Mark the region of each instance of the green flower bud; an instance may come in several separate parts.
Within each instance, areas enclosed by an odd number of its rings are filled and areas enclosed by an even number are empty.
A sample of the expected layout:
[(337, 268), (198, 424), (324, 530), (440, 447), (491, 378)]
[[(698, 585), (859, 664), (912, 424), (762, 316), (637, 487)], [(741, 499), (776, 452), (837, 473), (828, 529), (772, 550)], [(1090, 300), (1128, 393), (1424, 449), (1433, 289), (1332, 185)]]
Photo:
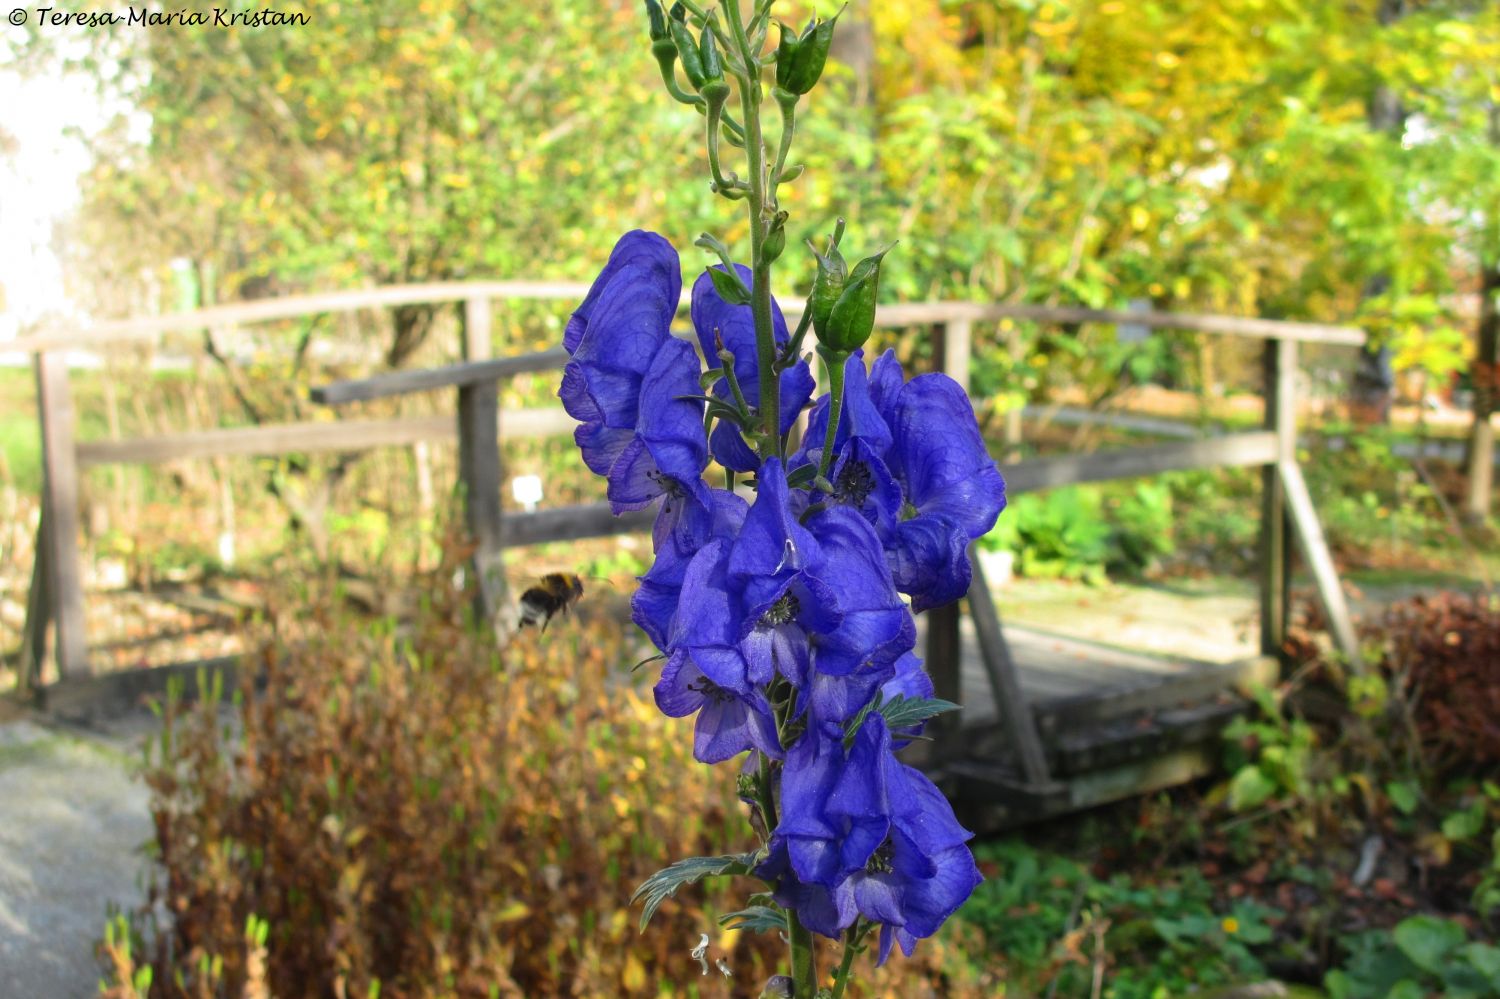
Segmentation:
[(831, 245), (827, 257), (813, 251), (818, 263), (818, 270), (809, 299), (813, 328), (819, 339), (823, 337), (834, 306), (842, 293), (847, 276), (847, 266), (836, 244)]
[(713, 30), (706, 27), (702, 33), (700, 41), (700, 59), (705, 80), (722, 80), (724, 75), (722, 62)]
[(786, 243), (785, 224), (789, 216), (786, 211), (779, 211), (771, 222), (761, 248), (761, 262), (765, 264), (773, 263), (783, 253)]
[(820, 343), (831, 351), (847, 354), (863, 346), (873, 329), (878, 293), (879, 270), (882, 259), (892, 247), (887, 247), (878, 253), (859, 262), (850, 274), (830, 311), (823, 330), (815, 329)]
[(648, 16), (650, 40), (654, 43), (670, 39), (670, 34), (667, 25), (665, 14), (659, 0), (644, 0)]
[(777, 86), (785, 89), (787, 81), (792, 77), (800, 42), (794, 31), (789, 29), (785, 24), (779, 23), (780, 37), (776, 57), (777, 75)]
[(701, 90), (706, 78), (699, 48), (686, 24), (681, 21), (673, 20), (670, 25), (671, 36), (681, 60), (684, 73), (695, 90)]
[(782, 25), (777, 57), (777, 86), (792, 94), (801, 95), (808, 93), (819, 80), (824, 69), (838, 15), (826, 21), (813, 20), (801, 35), (795, 37)]

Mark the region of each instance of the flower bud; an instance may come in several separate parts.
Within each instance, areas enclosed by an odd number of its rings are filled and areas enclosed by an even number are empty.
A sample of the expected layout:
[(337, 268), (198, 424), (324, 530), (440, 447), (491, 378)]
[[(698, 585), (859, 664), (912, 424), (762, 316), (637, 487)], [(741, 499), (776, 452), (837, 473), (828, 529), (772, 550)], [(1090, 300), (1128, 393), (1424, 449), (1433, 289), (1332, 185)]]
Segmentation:
[(794, 993), (795, 983), (793, 979), (785, 975), (777, 975), (767, 981), (758, 999), (791, 999)]
[(813, 20), (800, 36), (796, 36), (783, 25), (779, 25), (781, 33), (777, 56), (777, 86), (791, 94), (806, 95), (818, 81), (824, 69), (838, 15), (826, 21)]
[(827, 257), (814, 252), (818, 265), (818, 272), (810, 295), (809, 302), (814, 330), (821, 340), (824, 334), (834, 306), (842, 292), (847, 276), (847, 266), (835, 242), (830, 248)]
[(705, 27), (700, 38), (699, 57), (704, 79), (698, 88), (703, 97), (713, 105), (720, 106), (727, 98), (731, 90), (724, 78), (723, 66), (714, 33), (710, 28)]
[(887, 247), (878, 253), (859, 262), (851, 272), (829, 314), (823, 330), (815, 329), (819, 342), (831, 351), (847, 354), (863, 346), (873, 329), (878, 293), (879, 270), (882, 259), (891, 247)]
[(766, 236), (761, 247), (761, 264), (772, 264), (784, 251), (786, 241), (785, 224), (789, 216), (786, 211), (779, 211), (769, 225)]
[(650, 39), (654, 43), (670, 39), (670, 35), (667, 25), (666, 16), (659, 0), (645, 0), (645, 6), (648, 14), (649, 32)]
[(695, 90), (701, 90), (706, 78), (699, 48), (686, 24), (678, 20), (671, 20), (670, 33), (682, 63), (684, 73)]

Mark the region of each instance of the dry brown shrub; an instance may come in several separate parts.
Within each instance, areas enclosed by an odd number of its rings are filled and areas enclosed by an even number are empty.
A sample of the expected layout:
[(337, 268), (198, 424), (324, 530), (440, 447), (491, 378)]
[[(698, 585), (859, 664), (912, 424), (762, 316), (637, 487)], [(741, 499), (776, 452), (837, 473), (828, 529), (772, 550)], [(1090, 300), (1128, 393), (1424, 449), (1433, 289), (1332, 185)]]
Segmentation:
[[(679, 857), (742, 851), (753, 841), (728, 766), (710, 769), (691, 760), (689, 724), (660, 716), (641, 676), (631, 677), (622, 629), (606, 621), (556, 621), (544, 636), (530, 631), (504, 649), (466, 624), (466, 604), (438, 572), (429, 582), (430, 603), (401, 637), (389, 623), (354, 620), (332, 599), (308, 600), (294, 616), (283, 615), (259, 654), (262, 688), (244, 687), (230, 711), (208, 698), (194, 708), (169, 700), (160, 745), (147, 769), (156, 834), (150, 901), (105, 950), (115, 999), (242, 999), (328, 997), (754, 996), (784, 954), (779, 940), (717, 931), (716, 916), (740, 907), (754, 882), (693, 887), (665, 905), (644, 935), (627, 903), (635, 885)], [(897, 959), (854, 995), (980, 995), (963, 948), (933, 940), (913, 963)], [(705, 930), (736, 973), (733, 981), (700, 977), (687, 952)]]
[(1500, 600), (1488, 596), (1443, 592), (1395, 605), (1388, 613), (1382, 627), (1388, 637), (1387, 668), (1403, 676), (1416, 693), (1415, 720), (1425, 751), (1442, 770), (1470, 771), (1478, 775), (1492, 775), (1500, 760)]

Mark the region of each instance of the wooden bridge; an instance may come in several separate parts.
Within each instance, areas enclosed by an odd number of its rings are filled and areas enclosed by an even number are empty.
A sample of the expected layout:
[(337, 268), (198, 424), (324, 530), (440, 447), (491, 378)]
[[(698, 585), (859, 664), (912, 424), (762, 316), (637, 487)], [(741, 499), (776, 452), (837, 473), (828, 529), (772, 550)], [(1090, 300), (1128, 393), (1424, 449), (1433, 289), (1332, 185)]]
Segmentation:
[[(500, 556), (507, 548), (649, 530), (651, 511), (615, 518), (604, 502), (518, 513), (503, 508), (500, 438), (550, 436), (570, 431), (574, 423), (559, 409), (500, 412), (499, 385), (518, 374), (561, 369), (568, 358), (561, 348), (502, 358), (490, 357), (492, 304), (501, 299), (581, 300), (587, 287), (573, 284), (469, 283), (401, 287), (260, 301), (22, 338), (7, 347), (34, 354), (44, 461), (42, 515), (21, 656), (23, 673), (46, 708), (71, 715), (104, 710), (162, 686), (168, 676), (202, 668), (234, 669), (230, 659), (95, 676), (88, 664), (79, 548), (78, 469), (110, 463), (149, 463), (188, 458), (355, 450), (457, 437), (469, 528), (475, 538), (480, 610), (491, 618), (511, 612)], [(1364, 334), (1346, 327), (1203, 315), (945, 302), (885, 306), (876, 315), (880, 327), (928, 329), (936, 366), (967, 387), (975, 324), (1007, 320), (1054, 324), (1106, 323), (1254, 338), (1264, 343), (1264, 428), (1102, 453), (1052, 456), (1000, 465), (1010, 494), (1187, 469), (1253, 465), (1261, 469), (1260, 656), (1228, 665), (1152, 656), (1004, 625), (979, 562), (967, 601), (925, 614), (925, 657), (939, 696), (962, 703), (963, 712), (940, 720), (922, 763), (957, 800), (969, 823), (983, 829), (1072, 810), (1189, 780), (1213, 769), (1220, 729), (1245, 703), (1238, 690), (1276, 679), (1287, 624), (1290, 544), (1295, 539), (1318, 591), (1336, 648), (1356, 662), (1359, 651), (1342, 592), (1296, 457), (1295, 376), (1299, 343), (1359, 346)], [(313, 401), (342, 410), (366, 401), (437, 389), (456, 390), (456, 418), (355, 419), (202, 431), (131, 440), (77, 441), (64, 350), (154, 340), (169, 331), (193, 331), (326, 313), (447, 301), (463, 309), (463, 360), (451, 365), (328, 384), (312, 391)], [(39, 684), (50, 624), (58, 679)], [(1018, 413), (1006, 423), (1008, 444), (1020, 442)]]

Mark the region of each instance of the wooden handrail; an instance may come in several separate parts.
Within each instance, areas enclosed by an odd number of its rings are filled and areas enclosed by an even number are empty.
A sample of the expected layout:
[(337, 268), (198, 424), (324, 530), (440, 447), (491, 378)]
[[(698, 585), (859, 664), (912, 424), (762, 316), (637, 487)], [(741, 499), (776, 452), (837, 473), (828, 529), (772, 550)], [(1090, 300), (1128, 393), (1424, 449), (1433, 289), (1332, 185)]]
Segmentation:
[(325, 405), (336, 405), (357, 401), (363, 401), (443, 388), (460, 387), (501, 380), (519, 374), (560, 369), (566, 365), (569, 355), (561, 346), (549, 350), (508, 357), (458, 363), (435, 368), (406, 370), (360, 379), (338, 381), (310, 389), (310, 397), (313, 402)]
[[(31, 353), (78, 347), (99, 347), (151, 339), (168, 332), (187, 331), (299, 317), (314, 314), (477, 299), (582, 300), (589, 286), (576, 282), (494, 281), (418, 284), (284, 297), (231, 304), (160, 316), (102, 322), (81, 330), (55, 328), (0, 344), (0, 350)], [(876, 314), (880, 326), (895, 327), (944, 322), (977, 322), (1007, 319), (1035, 322), (1128, 324), (1220, 334), (1352, 346), (1363, 344), (1366, 335), (1355, 327), (1253, 318), (1153, 311), (1134, 311), (953, 301), (886, 304)], [(800, 317), (803, 304), (791, 300), (781, 306), (787, 316)]]

